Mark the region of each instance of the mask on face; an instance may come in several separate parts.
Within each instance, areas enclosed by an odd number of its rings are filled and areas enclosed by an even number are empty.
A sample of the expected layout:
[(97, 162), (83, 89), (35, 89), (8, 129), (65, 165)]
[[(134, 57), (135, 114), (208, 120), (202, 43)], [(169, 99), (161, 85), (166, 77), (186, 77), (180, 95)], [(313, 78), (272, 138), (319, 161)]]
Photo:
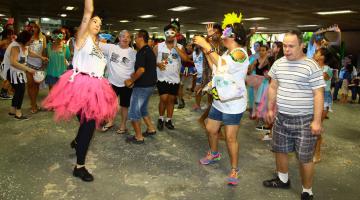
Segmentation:
[(177, 34), (176, 33), (175, 31), (171, 31), (169, 30), (165, 32), (165, 36), (168, 37), (173, 37)]
[(52, 37), (53, 40), (59, 39), (62, 40), (63, 38), (63, 34), (61, 33), (57, 34), (53, 34)]
[(230, 27), (226, 27), (228, 28), (225, 28), (221, 37), (221, 38), (225, 39), (223, 38), (232, 38), (236, 35), (232, 32), (232, 28)]

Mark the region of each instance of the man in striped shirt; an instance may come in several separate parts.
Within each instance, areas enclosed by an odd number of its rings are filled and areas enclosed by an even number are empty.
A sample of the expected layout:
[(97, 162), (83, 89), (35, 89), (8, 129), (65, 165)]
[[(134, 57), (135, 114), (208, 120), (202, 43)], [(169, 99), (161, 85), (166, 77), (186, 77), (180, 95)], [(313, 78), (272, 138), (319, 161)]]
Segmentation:
[[(304, 46), (301, 32), (296, 30), (287, 32), (284, 39), (284, 52), (285, 56), (274, 63), (268, 75), (272, 78), (269, 88), (268, 97), (268, 109), (267, 120), (269, 124), (274, 122), (273, 133), (273, 140), (272, 149), (276, 156), (276, 166), (278, 174), (276, 178), (264, 181), (263, 184), (266, 187), (279, 188), (290, 188), (290, 181), (288, 175), (288, 152), (295, 152), (300, 164), (300, 171), (303, 189), (300, 199), (313, 199), (312, 187), (312, 183), (314, 171), (313, 155), (317, 138), (321, 133), (321, 117), (323, 110), (324, 99), (323, 92), (325, 85), (322, 72), (315, 61), (306, 57), (302, 50)], [(276, 105), (278, 112), (273, 113)]]

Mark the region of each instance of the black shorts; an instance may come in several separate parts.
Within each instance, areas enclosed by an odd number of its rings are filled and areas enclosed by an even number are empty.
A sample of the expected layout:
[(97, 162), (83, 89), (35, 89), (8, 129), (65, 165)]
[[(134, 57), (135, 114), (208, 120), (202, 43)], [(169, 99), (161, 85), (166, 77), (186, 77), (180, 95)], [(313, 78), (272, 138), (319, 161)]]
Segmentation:
[(179, 83), (175, 84), (177, 83), (170, 83), (163, 81), (158, 81), (157, 83), (157, 87), (159, 94), (160, 95), (167, 94), (177, 96), (180, 84)]
[(117, 96), (119, 96), (120, 100), (120, 106), (128, 108), (130, 105), (130, 101), (132, 93), (132, 89), (127, 87), (118, 87), (114, 85), (112, 85), (112, 87)]

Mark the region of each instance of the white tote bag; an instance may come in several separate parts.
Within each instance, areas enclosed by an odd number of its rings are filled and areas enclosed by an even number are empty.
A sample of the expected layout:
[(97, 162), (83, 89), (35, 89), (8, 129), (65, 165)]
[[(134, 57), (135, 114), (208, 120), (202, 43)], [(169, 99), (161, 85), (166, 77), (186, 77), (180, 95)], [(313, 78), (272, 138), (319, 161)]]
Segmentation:
[(214, 73), (212, 81), (212, 90), (211, 90), (213, 97), (215, 100), (219, 100), (223, 102), (229, 101), (237, 99), (242, 98), (244, 97), (245, 89), (240, 86), (239, 80), (235, 80), (233, 76), (233, 75), (228, 72), (228, 65), (222, 65), (222, 60), (220, 57), (219, 59), (217, 68), (214, 64), (213, 67), (213, 71)]

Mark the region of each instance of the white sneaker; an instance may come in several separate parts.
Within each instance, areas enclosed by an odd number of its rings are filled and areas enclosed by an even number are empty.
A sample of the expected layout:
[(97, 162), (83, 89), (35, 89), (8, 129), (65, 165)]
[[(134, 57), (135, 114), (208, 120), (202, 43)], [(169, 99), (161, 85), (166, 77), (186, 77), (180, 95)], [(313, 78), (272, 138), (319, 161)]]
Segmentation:
[(262, 139), (262, 141), (268, 141), (273, 139), (268, 135), (270, 134), (266, 134)]

